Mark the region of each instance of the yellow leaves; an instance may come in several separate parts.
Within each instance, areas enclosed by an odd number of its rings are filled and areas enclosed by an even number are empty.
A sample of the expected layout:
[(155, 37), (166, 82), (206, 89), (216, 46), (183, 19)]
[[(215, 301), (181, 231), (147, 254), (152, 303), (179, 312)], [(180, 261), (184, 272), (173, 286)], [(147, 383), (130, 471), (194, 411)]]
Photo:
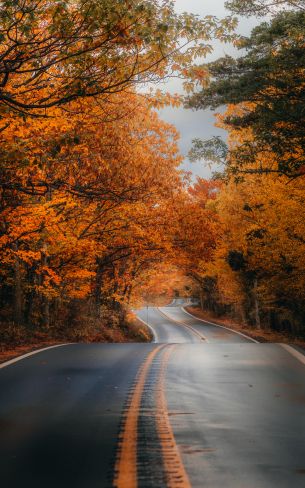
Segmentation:
[[(267, 175), (262, 177), (258, 175), (245, 174), (243, 180), (237, 184), (231, 179), (221, 190), (216, 200), (220, 223), (220, 236), (214, 256), (214, 263), (210, 270), (217, 277), (219, 289), (229, 302), (237, 298), (241, 304), (245, 290), (245, 282), (241, 283), (242, 272), (232, 271), (226, 261), (230, 250), (241, 252), (246, 260), (246, 270), (257, 275), (259, 282), (258, 290), (261, 306), (270, 307), (285, 288), (287, 297), (291, 296), (290, 300), (299, 300), (305, 288), (305, 279), (302, 271), (305, 265), (305, 246), (303, 238), (305, 234), (305, 216), (303, 203), (305, 196), (304, 187), (300, 178), (288, 183), (277, 176)], [(272, 169), (275, 164), (275, 154), (265, 152), (258, 155), (257, 165), (261, 164)], [(242, 143), (252, 137), (247, 130), (241, 130), (237, 136), (233, 129), (230, 134), (231, 144)], [(228, 108), (233, 114), (245, 108), (232, 106)], [(296, 158), (299, 151), (296, 147)], [(251, 167), (255, 167), (255, 161)]]
[[(112, 96), (108, 106), (93, 99), (70, 103), (69, 110), (50, 110), (50, 119), (32, 119), (15, 121), (10, 126), (3, 142), (8, 151), (16, 143), (16, 152), (10, 163), (16, 167), (19, 180), (25, 185), (39, 185), (42, 181), (51, 186), (44, 196), (23, 196), (22, 204), (4, 214), (7, 225), (6, 232), (0, 238), (0, 244), (6, 248), (6, 266), (13, 266), (17, 256), (25, 281), (29, 268), (34, 275), (36, 293), (51, 300), (56, 297), (83, 299), (91, 295), (96, 278), (97, 260), (105, 259), (106, 269), (102, 282), (104, 296), (121, 301), (127, 300), (136, 281), (141, 266), (154, 268), (154, 260), (172, 252), (171, 233), (163, 233), (167, 221), (174, 219), (168, 203), (173, 193), (180, 191), (182, 185), (177, 168), (181, 160), (177, 147), (178, 133), (172, 126), (159, 120), (157, 113), (150, 108), (152, 104), (180, 104), (180, 96), (160, 94), (152, 101), (130, 91)], [(17, 154), (21, 149), (27, 158), (27, 165), (21, 166)], [(78, 188), (84, 188), (88, 195), (79, 199)], [(13, 251), (12, 246), (16, 241), (19, 251)], [(114, 266), (113, 277), (109, 271), (112, 261)]]
[(32, 265), (33, 263), (41, 260), (41, 253), (40, 251), (36, 252), (29, 250), (18, 250), (13, 253), (20, 259), (20, 260), (27, 264)]
[(47, 287), (51, 285), (51, 284), (58, 285), (61, 283), (61, 278), (54, 270), (47, 266), (42, 266), (39, 271), (43, 274), (44, 278), (44, 286)]
[(91, 291), (91, 289), (90, 285), (84, 285), (83, 283), (82, 287), (78, 288), (77, 285), (74, 284), (74, 285), (70, 287), (68, 291), (68, 295), (70, 299), (84, 299), (88, 297)]
[(65, 274), (65, 278), (69, 280), (87, 280), (95, 276), (95, 273), (92, 271), (87, 270), (87, 269), (78, 268), (76, 269), (71, 269)]
[(64, 292), (69, 298), (82, 299), (86, 298), (90, 294), (92, 290), (92, 286), (91, 281), (95, 276), (95, 272), (83, 268), (79, 268), (75, 267), (77, 268), (72, 268), (65, 273), (65, 280), (63, 284)]
[(196, 87), (206, 87), (208, 83), (209, 79), (209, 74), (207, 70), (200, 66), (195, 65), (190, 68), (186, 69), (183, 70), (182, 73), (186, 80), (183, 84), (184, 88), (188, 94), (194, 91)]
[(10, 237), (8, 235), (4, 234), (5, 235), (0, 236), (0, 249), (1, 247), (5, 247), (9, 244), (10, 240)]
[(160, 90), (156, 90), (149, 98), (150, 106), (156, 109), (160, 109), (170, 105), (171, 106), (175, 108), (179, 107), (183, 103), (183, 99), (182, 95), (176, 94), (171, 94), (168, 92), (165, 93)]

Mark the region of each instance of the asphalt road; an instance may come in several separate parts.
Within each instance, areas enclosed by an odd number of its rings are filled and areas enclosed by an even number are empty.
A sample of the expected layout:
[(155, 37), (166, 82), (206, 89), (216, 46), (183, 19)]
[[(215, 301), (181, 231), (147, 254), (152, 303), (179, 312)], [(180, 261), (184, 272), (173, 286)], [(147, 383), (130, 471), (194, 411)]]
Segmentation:
[[(148, 320), (155, 332), (155, 344), (74, 344), (47, 350), (23, 359), (0, 370), (0, 459), (1, 487), (6, 488), (101, 488), (114, 486), (118, 488), (190, 488), (305, 488), (305, 357), (299, 352), (274, 344), (257, 344), (245, 337), (189, 317), (179, 307), (171, 306), (160, 310), (148, 309)], [(141, 319), (147, 321), (147, 309), (139, 312)]]
[(139, 318), (153, 327), (154, 334), (156, 343), (218, 343), (234, 343), (255, 342), (253, 340), (228, 329), (217, 326), (209, 322), (203, 322), (189, 315), (181, 306), (180, 300), (176, 300), (173, 305), (167, 307), (155, 308), (150, 307), (142, 309), (137, 314)]

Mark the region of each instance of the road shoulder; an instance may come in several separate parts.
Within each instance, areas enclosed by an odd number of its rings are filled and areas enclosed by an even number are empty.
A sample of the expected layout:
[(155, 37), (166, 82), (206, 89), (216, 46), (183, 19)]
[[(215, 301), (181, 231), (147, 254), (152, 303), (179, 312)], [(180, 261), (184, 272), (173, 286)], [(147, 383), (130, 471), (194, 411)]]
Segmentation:
[(197, 307), (191, 306), (184, 306), (185, 311), (197, 318), (203, 320), (214, 323), (220, 326), (246, 335), (260, 343), (275, 343), (292, 344), (304, 349), (305, 347), (305, 341), (300, 338), (294, 338), (291, 336), (279, 332), (262, 329), (261, 330), (255, 329), (249, 326), (245, 326), (236, 322), (229, 318), (225, 317), (217, 317), (210, 312), (204, 311)]

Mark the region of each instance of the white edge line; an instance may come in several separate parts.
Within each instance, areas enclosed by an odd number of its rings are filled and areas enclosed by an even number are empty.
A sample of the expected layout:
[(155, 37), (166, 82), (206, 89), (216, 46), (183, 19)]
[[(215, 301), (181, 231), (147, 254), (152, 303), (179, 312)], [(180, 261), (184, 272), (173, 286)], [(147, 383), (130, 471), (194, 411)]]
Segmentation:
[[(161, 307), (157, 307), (157, 310), (164, 316), (169, 320), (173, 322), (179, 324), (177, 325), (183, 326), (193, 331), (193, 334), (198, 335), (203, 338), (204, 342), (205, 340), (207, 344), (209, 341), (205, 335), (201, 332), (200, 333), (190, 325), (177, 320), (172, 318), (168, 315), (162, 310), (161, 311)], [(183, 308), (182, 306), (181, 308)]]
[(64, 346), (75, 344), (76, 343), (66, 343), (62, 344), (59, 344), (36, 350), (17, 357), (13, 359), (6, 362), (0, 364), (0, 369), (1, 369), (19, 361), (30, 356), (34, 355), (39, 353), (50, 349), (59, 347)]
[(305, 355), (304, 355), (292, 347), (292, 346), (285, 344), (280, 343), (282, 344), (278, 344), (294, 357), (300, 361), (301, 363), (305, 365)]
[(157, 343), (157, 341), (158, 339), (156, 334), (154, 330), (150, 324), (149, 324), (138, 316), (136, 314), (137, 319), (139, 320), (147, 326), (151, 331), (153, 336), (153, 341), (152, 339), (151, 343)]
[(260, 342), (240, 332), (234, 330), (228, 327), (220, 325), (210, 321), (199, 318), (196, 316), (190, 313), (183, 307), (180, 308), (187, 314), (193, 318), (205, 323), (214, 325), (215, 326), (228, 330), (234, 333), (244, 337), (254, 342), (254, 343), (258, 343)]

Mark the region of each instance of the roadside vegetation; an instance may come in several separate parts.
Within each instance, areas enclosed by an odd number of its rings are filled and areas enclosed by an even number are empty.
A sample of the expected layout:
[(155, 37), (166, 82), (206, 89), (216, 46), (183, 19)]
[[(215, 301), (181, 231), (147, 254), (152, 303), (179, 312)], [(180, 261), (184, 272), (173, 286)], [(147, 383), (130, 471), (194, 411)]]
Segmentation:
[(213, 109), (226, 105), (226, 111), (217, 117), (217, 124), (228, 131), (228, 145), (216, 137), (207, 141), (195, 140), (190, 155), (194, 160), (199, 159), (221, 163), (222, 173), (214, 175), (215, 188), (213, 199), (204, 200), (201, 196), (206, 193), (207, 182), (199, 181), (195, 186), (196, 196), (206, 208), (212, 209), (218, 230), (213, 257), (208, 263), (202, 262), (195, 275), (199, 285), (202, 308), (219, 315), (228, 315), (253, 328), (284, 332), (291, 337), (305, 337), (305, 216), (304, 206), (305, 196), (304, 179), (305, 171), (305, 86), (304, 81), (305, 59), (305, 2), (271, 2), (265, 1), (249, 2), (236, 0), (228, 3), (235, 13), (246, 15), (269, 15), (268, 21), (263, 22), (253, 30), (250, 37), (240, 39), (237, 44), (242, 53), (236, 60), (227, 56), (207, 65), (210, 81), (209, 87), (192, 95), (186, 100), (186, 105), (197, 110), (209, 107)]

